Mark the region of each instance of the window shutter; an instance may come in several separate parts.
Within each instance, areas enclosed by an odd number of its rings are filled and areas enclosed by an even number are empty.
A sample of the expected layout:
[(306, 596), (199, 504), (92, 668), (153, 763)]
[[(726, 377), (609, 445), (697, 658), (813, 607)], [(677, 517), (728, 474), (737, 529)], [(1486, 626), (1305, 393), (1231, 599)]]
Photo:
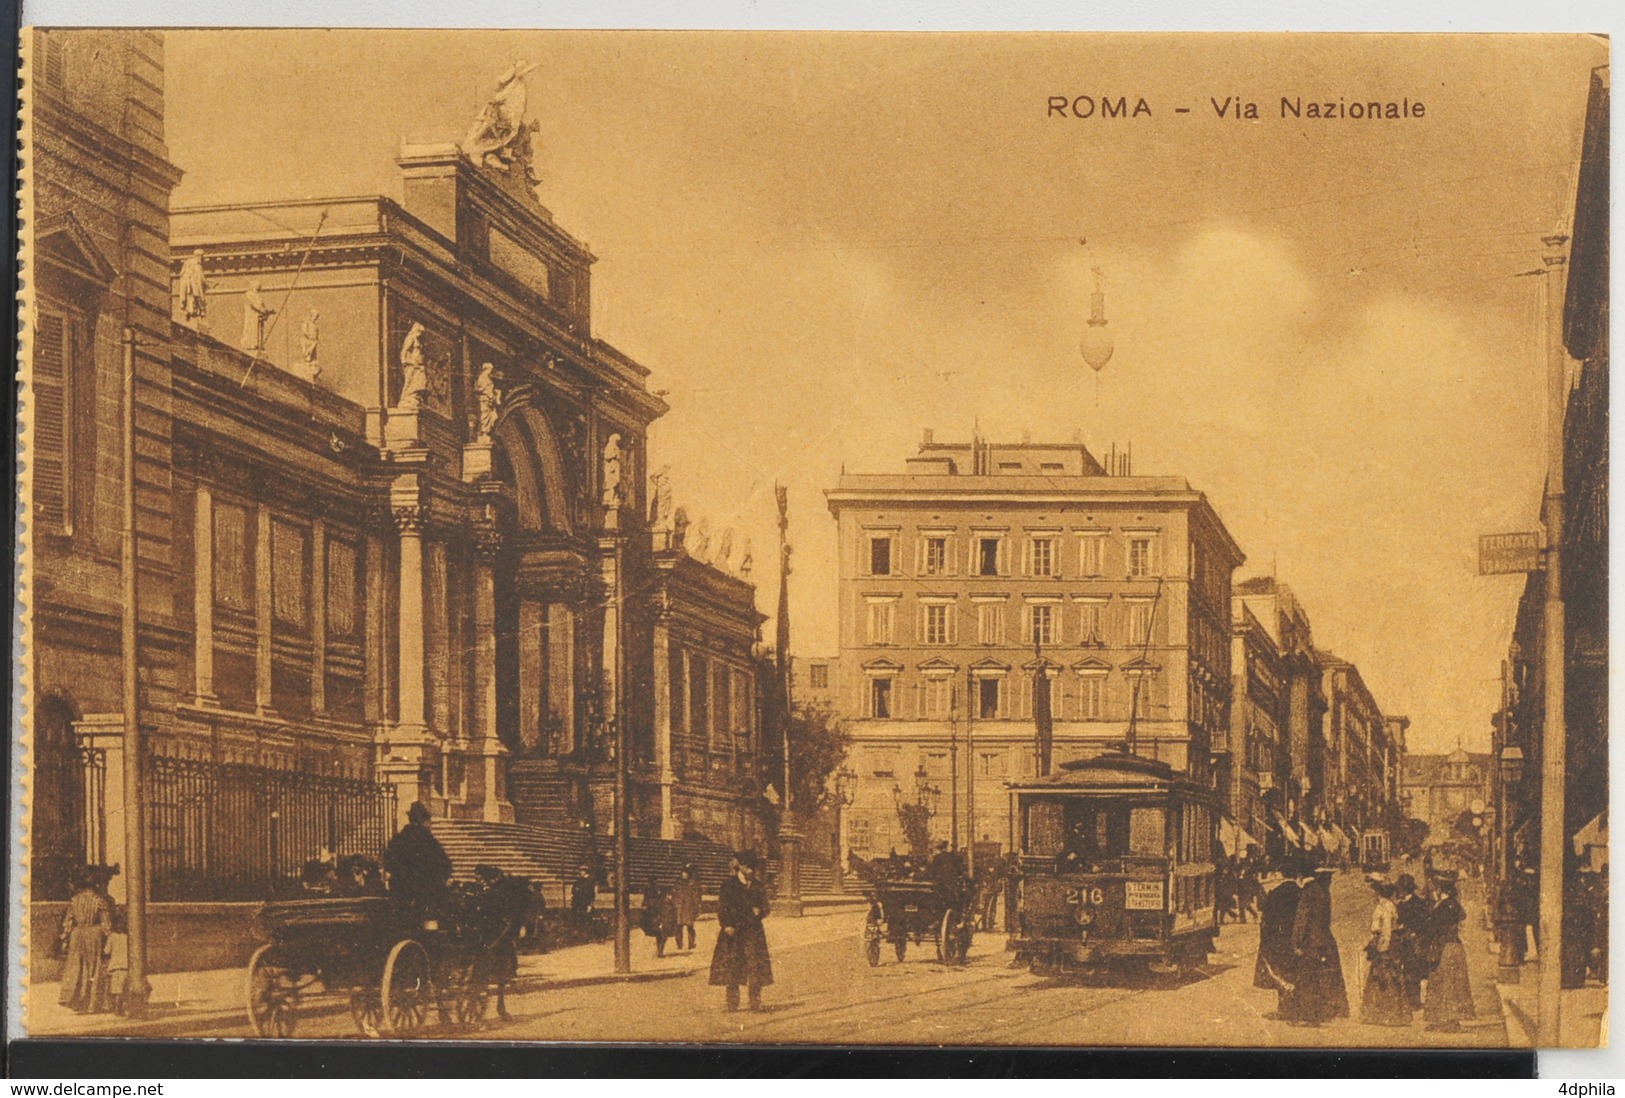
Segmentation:
[(53, 532), (62, 532), (66, 529), (67, 509), (67, 479), (69, 439), (66, 392), (69, 357), (68, 343), (69, 331), (63, 316), (42, 313), (38, 317), (34, 340), (33, 388), (35, 404), (32, 460), (35, 520)]
[(915, 575), (924, 575), (926, 570), (927, 543), (928, 539), (923, 535), (917, 535), (915, 540), (916, 544), (916, 563), (914, 571)]

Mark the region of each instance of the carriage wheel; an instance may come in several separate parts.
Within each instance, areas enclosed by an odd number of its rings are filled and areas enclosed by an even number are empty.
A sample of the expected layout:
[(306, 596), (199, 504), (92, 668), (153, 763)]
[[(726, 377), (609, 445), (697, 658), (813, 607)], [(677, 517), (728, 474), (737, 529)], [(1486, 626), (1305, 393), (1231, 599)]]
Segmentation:
[(382, 1014), (378, 990), (370, 988), (359, 988), (352, 992), (350, 1003), (350, 1010), (353, 1022), (360, 1033), (368, 1037), (379, 1037)]
[(951, 962), (952, 958), (950, 938), (952, 926), (952, 909), (947, 909), (943, 914), (937, 926), (937, 934), (935, 943), (938, 962)]
[(247, 1004), (250, 1023), (255, 1035), (261, 1037), (287, 1038), (291, 1036), (296, 1026), (300, 995), (299, 986), (290, 978), (286, 968), (269, 959), (270, 943), (257, 948), (249, 963), (247, 979)]
[(878, 937), (869, 937), (865, 943), (865, 956), (870, 967), (876, 967), (880, 964), (881, 944)]
[(435, 999), (429, 958), (423, 947), (415, 941), (408, 939), (397, 943), (391, 950), (384, 966), (381, 989), (381, 1030), (387, 1037), (408, 1037), (424, 1025), (429, 1008)]
[(448, 1017), (451, 1023), (461, 1028), (471, 1028), (484, 1019), (489, 1000), (489, 987), (476, 962), (471, 961), (465, 964), (454, 966), (447, 975), (441, 1005), (442, 1014)]
[(964, 962), (968, 948), (969, 933), (962, 920), (958, 911), (951, 909), (944, 915), (939, 953), (942, 960), (951, 965), (958, 965)]
[(901, 962), (905, 959), (907, 944), (907, 939), (904, 937), (899, 937), (894, 943), (896, 959)]

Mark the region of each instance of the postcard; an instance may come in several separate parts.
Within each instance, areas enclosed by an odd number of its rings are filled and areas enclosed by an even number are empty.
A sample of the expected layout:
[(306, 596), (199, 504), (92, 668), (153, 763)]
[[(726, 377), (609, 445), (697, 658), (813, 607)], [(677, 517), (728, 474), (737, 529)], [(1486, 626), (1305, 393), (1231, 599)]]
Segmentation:
[(21, 382), (23, 699), (12, 751), (24, 781), (23, 1030), (28, 1036), (761, 1044), (1460, 1048), (1595, 1047), (1606, 1038), (1608, 963), (1608, 41), (1598, 36), (85, 29), (23, 31)]

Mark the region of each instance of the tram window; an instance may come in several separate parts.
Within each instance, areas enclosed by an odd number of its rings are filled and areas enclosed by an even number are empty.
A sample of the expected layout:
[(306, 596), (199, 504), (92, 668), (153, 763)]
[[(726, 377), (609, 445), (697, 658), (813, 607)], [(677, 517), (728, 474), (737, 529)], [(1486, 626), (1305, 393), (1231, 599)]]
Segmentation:
[(1037, 801), (1027, 805), (1027, 853), (1036, 856), (1053, 856), (1062, 852), (1065, 832), (1065, 816), (1062, 804), (1046, 801)]
[(1165, 817), (1163, 808), (1154, 806), (1133, 807), (1130, 813), (1129, 842), (1130, 853), (1136, 856), (1153, 857), (1163, 857), (1166, 849)]

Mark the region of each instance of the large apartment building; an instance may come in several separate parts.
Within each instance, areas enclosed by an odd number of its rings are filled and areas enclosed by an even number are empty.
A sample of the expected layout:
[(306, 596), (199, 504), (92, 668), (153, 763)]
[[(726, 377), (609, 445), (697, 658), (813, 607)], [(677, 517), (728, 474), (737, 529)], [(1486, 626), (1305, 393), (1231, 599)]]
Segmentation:
[(928, 434), (901, 474), (845, 475), (826, 498), (839, 527), (839, 659), (833, 663), (835, 702), (853, 737), (848, 765), (856, 775), (847, 842), (860, 855), (907, 849), (903, 805), (925, 806), (932, 838), (1008, 845), (1007, 783), (1037, 772), (1035, 691), (1047, 691), (1053, 720), (1053, 763), (1099, 754), (1133, 732), (1134, 750), (1211, 781), (1210, 748), (1228, 732), (1231, 691), (1231, 575), (1244, 556), (1205, 496), (1180, 478), (1113, 475), (1081, 444), (941, 443)]

